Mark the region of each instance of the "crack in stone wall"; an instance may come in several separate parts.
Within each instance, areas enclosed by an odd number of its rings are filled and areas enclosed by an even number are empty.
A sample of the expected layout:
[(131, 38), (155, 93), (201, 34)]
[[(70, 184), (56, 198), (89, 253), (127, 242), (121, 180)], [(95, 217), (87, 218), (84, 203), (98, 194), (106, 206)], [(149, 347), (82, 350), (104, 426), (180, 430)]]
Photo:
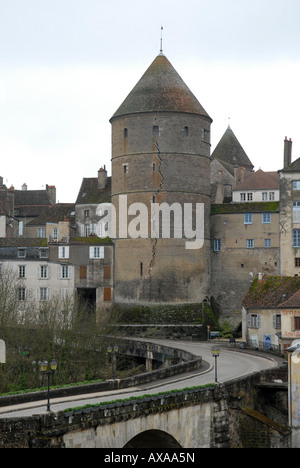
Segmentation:
[[(152, 248), (152, 254), (149, 266), (149, 296), (150, 302), (152, 298), (152, 270), (157, 251), (157, 245), (159, 233), (156, 232), (157, 227), (155, 227), (155, 236)], [(157, 138), (156, 137), (155, 144), (157, 150), (157, 154), (159, 162), (158, 169), (158, 174), (159, 172), (161, 178), (160, 183), (156, 191), (154, 196), (155, 198), (158, 196), (162, 189), (164, 182), (165, 179), (162, 170), (163, 160), (162, 162), (161, 154)], [(155, 213), (155, 209), (152, 210), (151, 227), (153, 227), (153, 222)]]

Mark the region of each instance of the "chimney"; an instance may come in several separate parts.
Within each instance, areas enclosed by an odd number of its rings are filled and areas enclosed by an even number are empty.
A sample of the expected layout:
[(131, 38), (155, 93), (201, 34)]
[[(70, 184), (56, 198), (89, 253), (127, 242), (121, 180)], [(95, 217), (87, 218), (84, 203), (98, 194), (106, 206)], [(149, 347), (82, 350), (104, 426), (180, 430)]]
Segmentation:
[(47, 183), (46, 186), (46, 190), (48, 193), (51, 201), (54, 206), (56, 203), (56, 187), (54, 185), (50, 186)]
[(215, 198), (215, 203), (218, 204), (222, 204), (224, 200), (224, 194), (223, 175), (223, 170), (220, 168), (218, 171), (218, 177), (216, 193)]
[(101, 167), (98, 172), (98, 189), (104, 189), (106, 187), (107, 181), (107, 173), (105, 165), (104, 164), (104, 168)]
[(291, 164), (292, 154), (292, 142), (291, 137), (288, 141), (287, 137), (285, 137), (284, 144), (284, 168), (286, 168)]

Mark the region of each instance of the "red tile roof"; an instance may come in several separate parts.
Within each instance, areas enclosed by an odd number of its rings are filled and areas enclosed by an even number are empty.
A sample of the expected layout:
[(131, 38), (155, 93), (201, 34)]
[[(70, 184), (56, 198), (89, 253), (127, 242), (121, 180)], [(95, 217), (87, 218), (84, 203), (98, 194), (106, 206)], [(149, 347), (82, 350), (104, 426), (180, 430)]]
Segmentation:
[(245, 180), (239, 184), (233, 189), (234, 191), (249, 190), (264, 190), (264, 189), (268, 190), (272, 189), (274, 190), (279, 189), (279, 176), (277, 172), (265, 172), (260, 169), (255, 172), (251, 174), (249, 174)]

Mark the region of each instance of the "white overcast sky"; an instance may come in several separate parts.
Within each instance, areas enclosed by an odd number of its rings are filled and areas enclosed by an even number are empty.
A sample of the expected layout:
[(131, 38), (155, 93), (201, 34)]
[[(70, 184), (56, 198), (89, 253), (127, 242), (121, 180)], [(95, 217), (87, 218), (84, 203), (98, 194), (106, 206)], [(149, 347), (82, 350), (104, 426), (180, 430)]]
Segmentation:
[(257, 170), (278, 170), (282, 168), (283, 154), (283, 143), (285, 136), (293, 139), (293, 160), (300, 157), (299, 94), (300, 72), (300, 0), (41, 0), (0, 0), (0, 146), (1, 162), (0, 173), (6, 184), (20, 190), (23, 183), (27, 183), (29, 189), (41, 189), (47, 184), (56, 186), (58, 202), (75, 202), (83, 177), (96, 177), (98, 169), (105, 164), (110, 176), (111, 170), (111, 131), (110, 118), (158, 54), (160, 47), (160, 29), (163, 25), (163, 52), (212, 118), (212, 151), (226, 130), (230, 117), (230, 125)]

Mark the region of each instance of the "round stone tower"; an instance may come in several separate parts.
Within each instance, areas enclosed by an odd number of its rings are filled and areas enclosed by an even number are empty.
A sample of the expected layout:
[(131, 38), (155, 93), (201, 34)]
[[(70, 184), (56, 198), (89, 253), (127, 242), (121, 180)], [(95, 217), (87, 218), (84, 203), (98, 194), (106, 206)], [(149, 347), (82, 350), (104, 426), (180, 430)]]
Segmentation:
[[(210, 296), (210, 128), (212, 120), (186, 85), (163, 53), (156, 58), (110, 120), (112, 127), (112, 202), (117, 212), (117, 235), (115, 243), (115, 303), (155, 304), (198, 303)], [(203, 231), (202, 247), (186, 243), (195, 240), (201, 226)], [(193, 226), (186, 215), (192, 207)], [(202, 216), (200, 207), (204, 208)]]

